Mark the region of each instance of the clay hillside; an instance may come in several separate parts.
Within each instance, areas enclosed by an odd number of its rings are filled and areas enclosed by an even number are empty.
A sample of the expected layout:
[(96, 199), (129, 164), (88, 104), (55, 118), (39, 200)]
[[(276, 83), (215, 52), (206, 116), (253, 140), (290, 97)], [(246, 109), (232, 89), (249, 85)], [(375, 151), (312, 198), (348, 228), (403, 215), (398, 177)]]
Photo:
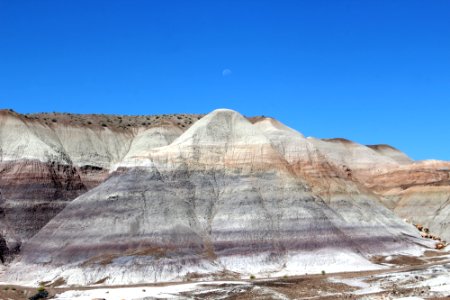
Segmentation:
[(4, 268), (3, 281), (19, 283), (53, 282), (61, 280), (67, 284), (125, 284), (184, 280), (209, 276), (278, 276), (310, 273), (370, 270), (380, 268), (373, 257), (399, 254), (420, 255), (428, 249), (442, 249), (450, 238), (450, 163), (442, 161), (413, 161), (402, 152), (387, 145), (363, 145), (344, 139), (320, 139), (307, 137), (270, 117), (246, 117), (229, 109), (219, 109), (205, 115), (180, 114), (141, 116), (48, 113), (23, 115), (7, 110), (0, 111), (0, 258)]

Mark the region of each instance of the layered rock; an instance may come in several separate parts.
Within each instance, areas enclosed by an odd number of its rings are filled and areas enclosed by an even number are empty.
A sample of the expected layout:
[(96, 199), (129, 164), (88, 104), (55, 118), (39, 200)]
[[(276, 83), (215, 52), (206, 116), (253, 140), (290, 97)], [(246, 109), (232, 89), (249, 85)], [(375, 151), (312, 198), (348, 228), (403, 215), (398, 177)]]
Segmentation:
[(389, 145), (368, 145), (366, 146), (384, 156), (386, 156), (392, 159), (398, 163), (399, 164), (404, 165), (409, 164), (413, 162), (414, 161), (405, 154), (399, 150)]
[(365, 146), (343, 139), (324, 140), (309, 138), (271, 118), (246, 118), (231, 110), (217, 110), (200, 119), (200, 115), (130, 116), (47, 114), (39, 115), (21, 115), (5, 111), (0, 111), (0, 258), (3, 263), (22, 250), (21, 256), (8, 270), (6, 279), (18, 282), (51, 281), (62, 277), (69, 283), (129, 283), (183, 279), (198, 275), (236, 272), (240, 274), (295, 274), (349, 270), (375, 267), (369, 261), (371, 255), (421, 251), (417, 244), (426, 244), (415, 228), (392, 213), (429, 227), (432, 232), (449, 239), (449, 163), (436, 161), (414, 162), (398, 150), (386, 145)]
[(30, 240), (24, 244), (21, 259), (9, 268), (7, 278), (12, 281), (55, 280), (62, 276), (67, 283), (89, 284), (100, 281), (108, 283), (132, 283), (184, 279), (192, 273), (207, 274), (236, 272), (242, 274), (292, 274), (374, 268), (369, 259), (371, 255), (413, 251), (419, 251), (420, 236), (413, 226), (404, 222), (377, 202), (377, 197), (332, 162), (313, 141), (271, 119), (262, 119), (253, 124), (236, 112), (228, 110), (216, 110), (196, 123), (167, 146), (152, 148), (139, 145), (116, 166), (116, 171), (103, 183), (74, 200)]
[(415, 162), (398, 150), (390, 146), (384, 145), (374, 145), (366, 146), (342, 139), (320, 140), (308, 138), (325, 157), (329, 163), (348, 174), (348, 176), (363, 185), (377, 196), (379, 200), (387, 207), (391, 209), (401, 217), (415, 223), (428, 227), (433, 234), (441, 237), (446, 240), (450, 240), (450, 228), (448, 220), (450, 211), (449, 193), (450, 183), (450, 162), (432, 160)]
[(449, 221), (450, 211), (450, 163), (437, 161), (423, 161), (387, 170), (383, 173), (368, 177), (366, 181), (366, 185), (379, 195), (384, 204), (394, 210), (398, 215), (415, 223), (428, 227), (433, 234), (440, 237), (446, 241), (450, 240), (450, 225)]
[(142, 147), (149, 148), (167, 145), (198, 117), (194, 116), (157, 116), (139, 117), (92, 115), (80, 116), (67, 114), (22, 115), (2, 109), (0, 116), (0, 220), (1, 226), (0, 234), (0, 255), (5, 261), (20, 250), (22, 242), (33, 236), (70, 201), (101, 183), (106, 179), (112, 166), (118, 163), (128, 154)]

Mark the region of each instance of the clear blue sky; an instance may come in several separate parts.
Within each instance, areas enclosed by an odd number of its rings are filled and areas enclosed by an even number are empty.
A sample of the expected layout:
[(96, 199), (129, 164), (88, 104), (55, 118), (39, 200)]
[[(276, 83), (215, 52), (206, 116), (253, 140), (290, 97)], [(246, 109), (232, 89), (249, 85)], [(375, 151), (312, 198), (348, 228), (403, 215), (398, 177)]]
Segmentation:
[(144, 114), (177, 113), (204, 113), (223, 107), (234, 109), (246, 115), (270, 115), (310, 137), (343, 137), (365, 144), (388, 143), (404, 151), (414, 159), (436, 158), (450, 160), (450, 0), (324, 1), (237, 1), (44, 1), (0, 0), (0, 107), (11, 108), (21, 113), (48, 111), (83, 113)]

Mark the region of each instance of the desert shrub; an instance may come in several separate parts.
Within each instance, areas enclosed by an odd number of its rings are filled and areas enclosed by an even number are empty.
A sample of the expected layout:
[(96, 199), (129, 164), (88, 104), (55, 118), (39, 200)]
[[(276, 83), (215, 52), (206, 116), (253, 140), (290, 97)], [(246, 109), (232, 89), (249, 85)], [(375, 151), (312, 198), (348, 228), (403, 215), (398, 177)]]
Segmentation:
[(43, 291), (39, 291), (34, 295), (28, 298), (29, 300), (33, 300), (46, 299), (49, 295), (49, 293), (44, 289)]
[(254, 280), (255, 278), (255, 276), (254, 275), (250, 275), (250, 280)]
[(323, 269), (321, 272), (322, 275), (325, 275), (326, 273)]
[(48, 291), (46, 290), (43, 284), (39, 284), (41, 285), (37, 288), (37, 293), (34, 295), (28, 298), (30, 300), (36, 300), (43, 299), (47, 299), (49, 295)]

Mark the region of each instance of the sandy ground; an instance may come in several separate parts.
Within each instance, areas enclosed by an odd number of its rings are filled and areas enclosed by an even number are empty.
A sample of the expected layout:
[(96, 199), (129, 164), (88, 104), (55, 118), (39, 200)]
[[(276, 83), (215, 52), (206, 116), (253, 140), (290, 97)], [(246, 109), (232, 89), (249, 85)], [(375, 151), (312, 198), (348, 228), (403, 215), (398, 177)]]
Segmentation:
[[(162, 299), (234, 299), (238, 300), (255, 299), (378, 299), (450, 299), (450, 253), (430, 251), (423, 256), (419, 258), (403, 256), (373, 258), (379, 264), (392, 267), (388, 269), (370, 271), (298, 276), (287, 276), (280, 278), (257, 278), (253, 280), (232, 280), (201, 282), (170, 283), (127, 286), (63, 287), (46, 286), (51, 298), (62, 300), (76, 299), (81, 300), (104, 299), (110, 300), (133, 299), (137, 300)], [(8, 285), (0, 285), (0, 299), (9, 300), (27, 299), (36, 292), (36, 288)]]

